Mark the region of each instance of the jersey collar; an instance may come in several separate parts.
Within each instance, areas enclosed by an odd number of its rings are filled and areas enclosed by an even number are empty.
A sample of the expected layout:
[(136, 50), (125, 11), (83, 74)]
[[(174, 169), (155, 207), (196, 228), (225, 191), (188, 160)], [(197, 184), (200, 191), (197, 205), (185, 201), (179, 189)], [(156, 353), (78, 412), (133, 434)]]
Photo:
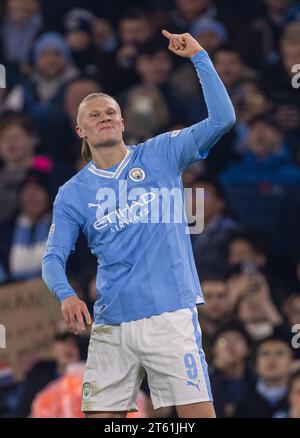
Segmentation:
[(111, 171), (100, 169), (97, 168), (93, 163), (89, 166), (88, 170), (93, 173), (99, 176), (107, 178), (117, 178), (119, 177), (121, 173), (128, 164), (130, 160), (132, 152), (129, 148), (127, 151), (126, 155), (122, 161), (119, 164), (115, 171)]

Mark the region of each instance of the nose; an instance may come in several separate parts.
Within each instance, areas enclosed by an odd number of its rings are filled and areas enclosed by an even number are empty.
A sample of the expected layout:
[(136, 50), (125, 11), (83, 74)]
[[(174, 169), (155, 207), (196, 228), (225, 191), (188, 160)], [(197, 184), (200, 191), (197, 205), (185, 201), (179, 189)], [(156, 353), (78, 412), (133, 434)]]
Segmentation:
[(101, 118), (100, 122), (101, 120), (101, 123), (108, 122), (112, 121), (111, 120), (111, 117), (109, 115), (105, 115)]

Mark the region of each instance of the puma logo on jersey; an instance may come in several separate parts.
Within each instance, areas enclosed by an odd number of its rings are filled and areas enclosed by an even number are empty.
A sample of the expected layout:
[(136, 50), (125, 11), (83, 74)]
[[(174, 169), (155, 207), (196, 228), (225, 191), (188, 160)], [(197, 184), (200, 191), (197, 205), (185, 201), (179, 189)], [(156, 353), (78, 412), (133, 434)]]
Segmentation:
[(200, 393), (200, 380), (198, 380), (198, 384), (195, 383), (191, 381), (187, 381), (187, 385), (194, 386), (199, 390)]

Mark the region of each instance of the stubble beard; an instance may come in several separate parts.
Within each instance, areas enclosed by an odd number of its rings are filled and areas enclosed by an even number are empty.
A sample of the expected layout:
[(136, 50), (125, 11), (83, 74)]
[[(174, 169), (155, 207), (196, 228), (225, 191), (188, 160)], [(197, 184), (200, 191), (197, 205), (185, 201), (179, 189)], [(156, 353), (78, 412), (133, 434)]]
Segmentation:
[(103, 142), (98, 143), (92, 147), (96, 148), (94, 149), (99, 149), (105, 147), (111, 147), (115, 146), (120, 143), (120, 140), (115, 138), (113, 139), (109, 139), (101, 141)]

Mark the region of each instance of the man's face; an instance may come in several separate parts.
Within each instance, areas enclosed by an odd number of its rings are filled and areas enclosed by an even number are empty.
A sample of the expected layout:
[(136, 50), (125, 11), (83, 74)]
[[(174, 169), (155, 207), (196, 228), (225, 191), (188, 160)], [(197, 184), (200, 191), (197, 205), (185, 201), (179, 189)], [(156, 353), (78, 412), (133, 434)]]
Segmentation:
[(91, 43), (91, 38), (88, 32), (83, 31), (79, 30), (75, 30), (68, 32), (65, 38), (67, 42), (70, 49), (75, 52), (80, 52), (88, 49), (88, 48)]
[(50, 79), (54, 78), (62, 73), (66, 67), (67, 63), (65, 59), (62, 54), (55, 49), (49, 48), (42, 53), (39, 57), (36, 62), (36, 68), (39, 74), (44, 77)]
[(279, 131), (263, 121), (257, 121), (252, 127), (249, 134), (248, 139), (248, 146), (251, 151), (258, 157), (264, 158), (270, 154), (276, 152), (279, 146), (282, 141), (282, 136)]
[(21, 162), (29, 158), (33, 154), (34, 146), (34, 138), (26, 133), (20, 125), (16, 124), (12, 124), (3, 131), (1, 136), (0, 145), (0, 156), (5, 162), (9, 163), (14, 163)]
[(199, 186), (195, 185), (193, 188), (193, 215), (195, 215), (196, 211), (197, 193), (196, 188), (204, 188), (204, 219), (206, 223), (207, 223), (220, 213), (221, 213), (224, 208), (224, 203), (222, 199), (218, 195), (214, 187), (210, 184), (203, 182)]
[(261, 305), (262, 299), (260, 290), (251, 290), (251, 292), (245, 291), (243, 295), (240, 299), (239, 309), (237, 315), (238, 319), (244, 324), (257, 324), (262, 322), (266, 322), (266, 314), (264, 306)]
[(238, 363), (245, 361), (249, 353), (249, 349), (247, 343), (242, 334), (234, 330), (230, 330), (219, 335), (213, 347), (213, 355), (214, 357), (213, 362), (216, 367), (225, 371), (230, 369), (230, 368)]
[(275, 340), (271, 340), (262, 344), (259, 348), (257, 353), (256, 366), (258, 374), (260, 377), (266, 380), (280, 380), (284, 378), (287, 378), (290, 372), (292, 361), (292, 354), (288, 345), (283, 342)]
[(291, 0), (265, 0), (266, 4), (273, 9), (279, 11), (283, 11), (288, 7), (291, 2)]
[(31, 183), (26, 184), (22, 191), (20, 195), (20, 205), (22, 212), (31, 218), (36, 220), (42, 216), (46, 212), (49, 207), (49, 197), (45, 189), (38, 185), (30, 182)]
[(14, 22), (19, 23), (23, 23), (27, 21), (31, 16), (39, 10), (39, 4), (38, 0), (8, 0), (7, 7), (10, 17)]
[(203, 46), (208, 53), (212, 53), (220, 46), (222, 42), (218, 34), (212, 30), (211, 29), (207, 29), (196, 36), (196, 40)]
[(300, 324), (300, 297), (297, 297), (292, 300), (292, 301), (287, 312), (287, 316), (289, 321), (290, 326), (297, 325), (295, 324)]
[(208, 6), (210, 2), (210, 0), (176, 0), (176, 5), (177, 9), (179, 9), (185, 17), (186, 19), (191, 20), (192, 20), (198, 17), (205, 11)]
[(135, 44), (139, 45), (143, 44), (150, 38), (151, 34), (151, 28), (149, 23), (147, 19), (141, 18), (124, 18), (120, 23), (120, 36), (123, 44)]
[(292, 71), (292, 67), (297, 64), (299, 64), (300, 58), (300, 42), (297, 44), (291, 45), (287, 43), (282, 45), (281, 54), (282, 52), (282, 59), (283, 65), (286, 71), (287, 75), (291, 77), (294, 73)]
[(154, 85), (158, 86), (168, 80), (172, 67), (172, 61), (170, 55), (166, 51), (162, 50), (152, 54), (142, 54), (138, 56), (137, 63), (137, 70), (143, 82), (150, 85)]
[(207, 280), (203, 282), (202, 287), (205, 298), (206, 304), (205, 306), (200, 306), (199, 313), (201, 315), (205, 315), (209, 319), (216, 322), (222, 319), (227, 313), (229, 309), (228, 296), (226, 287), (226, 283), (222, 281), (212, 280)]
[(80, 105), (77, 119), (78, 123), (76, 130), (80, 138), (86, 139), (89, 145), (95, 147), (113, 146), (121, 142), (122, 142), (124, 127), (124, 122), (119, 108), (116, 102), (112, 99), (104, 97), (98, 97), (85, 102)]
[(76, 340), (71, 338), (64, 339), (66, 340), (55, 341), (53, 347), (53, 356), (59, 367), (65, 367), (69, 364), (78, 362), (80, 359), (80, 354), (78, 346)]
[(231, 266), (239, 265), (245, 262), (252, 262), (260, 266), (262, 261), (258, 254), (254, 250), (253, 248), (247, 240), (235, 238), (229, 245), (228, 264)]
[(238, 54), (234, 52), (220, 51), (215, 55), (215, 65), (216, 69), (224, 83), (225, 83), (226, 87), (232, 87), (241, 77), (243, 70), (243, 64)]

